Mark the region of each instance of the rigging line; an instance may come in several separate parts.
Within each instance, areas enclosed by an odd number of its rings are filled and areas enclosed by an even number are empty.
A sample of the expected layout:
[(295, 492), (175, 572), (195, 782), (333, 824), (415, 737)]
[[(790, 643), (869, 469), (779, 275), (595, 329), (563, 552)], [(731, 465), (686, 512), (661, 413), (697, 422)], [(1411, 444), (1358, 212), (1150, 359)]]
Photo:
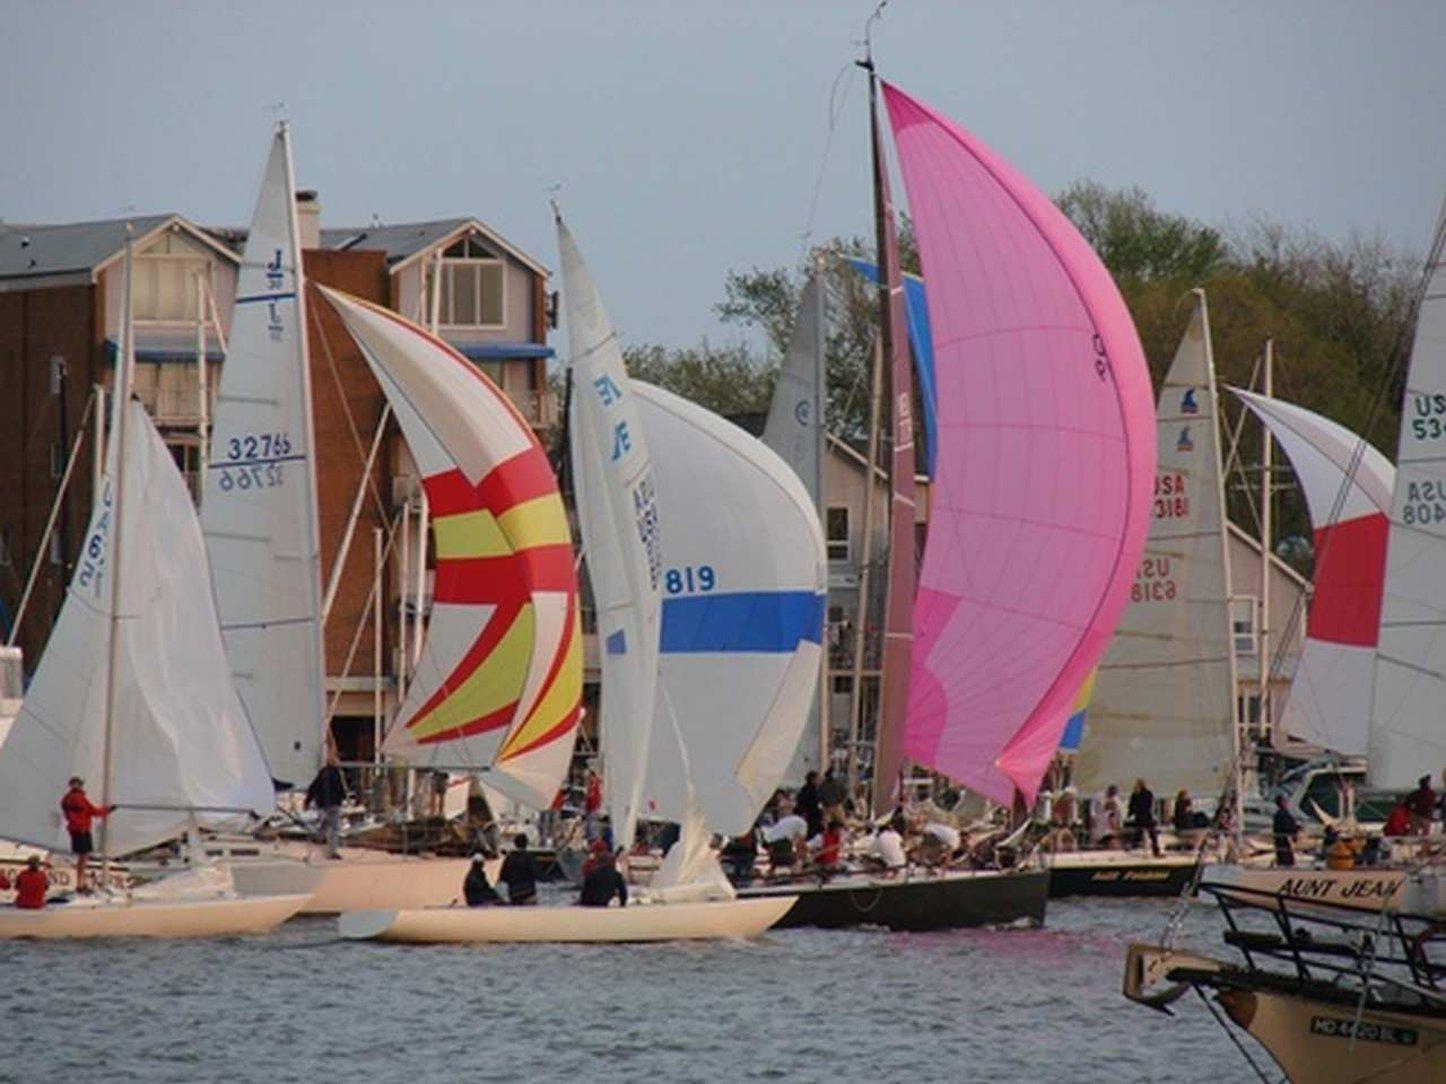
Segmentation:
[(1204, 993), (1197, 985), (1192, 984), (1192, 988), (1209, 1009), (1213, 1018), (1222, 1028), (1245, 1059), (1258, 1078), (1266, 1084), (1273, 1084), (1272, 1080), (1259, 1066), (1240, 1038), (1226, 1021), (1222, 1019), (1219, 1009)]
[(819, 162), (804, 229), (801, 235), (798, 262), (803, 263), (807, 258), (827, 170), (831, 155), (838, 122), (853, 84), (851, 77), (857, 68), (853, 61), (848, 61), (840, 68), (833, 81), (830, 91), (828, 121), (824, 146)]
[[(344, 690), (342, 685), (349, 676), (363, 631), (373, 619), (373, 610), (378, 589), (377, 576), (372, 576), (372, 584), (365, 603), (359, 610), (357, 624), (339, 678), (338, 685), (329, 702), (323, 724), (323, 736), (329, 747), (331, 743), (331, 725), (342, 694)], [(384, 566), (391, 555), (401, 520), (399, 515), (392, 519), (386, 528), (386, 537), (381, 558)]]
[[(306, 304), (307, 311), (323, 350), (347, 426), (360, 462), (365, 470), (368, 458), (367, 449), (363, 441), (341, 381), (339, 370), (315, 305)], [(372, 494), (379, 519), (385, 519), (386, 511), (373, 471), (365, 480)], [(314, 455), (315, 447), (309, 451)]]

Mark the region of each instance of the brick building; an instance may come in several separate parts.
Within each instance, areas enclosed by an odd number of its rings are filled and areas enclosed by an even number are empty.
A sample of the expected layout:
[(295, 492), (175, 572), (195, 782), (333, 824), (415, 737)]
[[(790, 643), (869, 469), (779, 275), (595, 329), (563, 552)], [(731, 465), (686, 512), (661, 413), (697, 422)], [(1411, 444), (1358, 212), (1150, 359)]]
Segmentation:
[[(121, 318), (121, 260), (128, 226), (134, 240), (135, 388), (195, 489), (204, 466), (205, 435), (230, 323), (243, 231), (203, 228), (174, 213), (62, 225), (0, 224), (0, 398), (9, 414), (0, 431), (0, 631), (10, 631), (72, 448), (79, 437), (77, 460), (18, 635), (32, 671), (58, 612), (90, 511), (99, 458), (93, 389), (110, 387)], [(545, 379), (551, 306), (547, 269), (475, 218), (458, 218), (410, 224), (322, 230), (314, 193), (297, 194), (307, 279), (383, 304), (437, 331), (502, 386), (546, 442), (558, 416)], [(396, 680), (429, 599), (428, 573), (416, 561), (426, 524), (415, 469), (393, 422), (383, 441), (325, 628), (329, 690), (340, 693), (336, 725), (345, 755), (369, 758), (378, 689), (385, 718), (394, 706)], [(323, 585), (330, 576), (383, 406), (382, 392), (331, 308), (313, 292), (308, 300)], [(376, 611), (367, 604), (379, 572), (374, 557), (374, 529), (396, 521), (400, 533), (382, 570), (380, 682), (376, 681)]]

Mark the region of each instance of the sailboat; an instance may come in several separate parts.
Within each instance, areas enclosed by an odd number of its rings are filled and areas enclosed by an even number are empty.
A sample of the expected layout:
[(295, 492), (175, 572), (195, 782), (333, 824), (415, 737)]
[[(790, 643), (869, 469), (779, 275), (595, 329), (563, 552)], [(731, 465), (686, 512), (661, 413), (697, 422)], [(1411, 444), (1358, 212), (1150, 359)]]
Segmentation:
[[(1236, 680), (1229, 598), (1230, 578), (1215, 372), (1206, 297), (1197, 289), (1194, 310), (1158, 395), (1156, 422), (1158, 454), (1149, 536), (1115, 638), (1100, 664), (1071, 780), (1086, 793), (1101, 791), (1110, 783), (1120, 785), (1122, 798), (1134, 778), (1145, 778), (1159, 796), (1182, 790), (1213, 797), (1229, 791), (1237, 758)], [(1053, 895), (1177, 895), (1195, 873), (1195, 854), (1155, 857), (1111, 849), (1056, 853), (1049, 858)]]
[[(200, 515), (226, 652), (238, 693), (261, 741), (273, 778), (282, 789), (305, 788), (322, 765), (326, 747), (325, 660), (322, 638), (319, 536), (312, 398), (307, 347), (308, 308), (295, 201), (290, 126), (281, 121), (273, 132), (238, 276), (236, 304), (217, 397)], [(426, 906), (456, 899), (468, 865), (465, 860), (393, 855), (347, 847), (334, 862), (306, 844), (283, 842), (268, 845), (211, 840), (207, 847), (231, 857), (236, 884), (245, 893), (309, 892), (305, 913), (324, 914), (365, 907)]]
[[(137, 852), (210, 825), (227, 824), (270, 812), (273, 792), (266, 761), (231, 680), (211, 595), (204, 546), (187, 485), (143, 407), (129, 395), (135, 353), (130, 311), (132, 262), (129, 239), (125, 252), (123, 314), (105, 470), (78, 565), (50, 640), (0, 755), (0, 836), (55, 852), (66, 849), (58, 804), (62, 782), (74, 774), (99, 783), (100, 804), (115, 807), (101, 828), (102, 870), (112, 856)], [(237, 897), (225, 866), (197, 867), (127, 895), (102, 894), (33, 911), (0, 910), (0, 938), (185, 937), (260, 932), (284, 922), (307, 901), (307, 894)]]
[[(637, 390), (628, 380), (618, 345), (571, 235), (558, 217), (558, 225), (575, 389), (569, 421), (581, 527), (596, 603), (603, 660), (603, 700), (600, 723), (609, 810), (619, 847), (628, 847), (644, 809), (670, 807), (676, 799), (667, 787), (683, 783), (682, 805), (701, 812), (684, 825), (684, 841), (659, 872), (660, 883), (647, 898), (626, 907), (441, 908), (344, 914), (339, 927), (344, 937), (409, 942), (619, 942), (755, 936), (773, 924), (793, 900), (736, 901), (722, 876), (709, 879), (706, 837), (699, 834), (702, 809), (733, 811), (742, 802), (749, 821), (757, 809), (733, 787), (703, 788), (707, 772), (693, 776), (658, 664), (665, 648), (661, 595), (671, 574), (701, 586), (720, 587), (731, 569), (720, 561), (665, 570), (660, 528), (660, 502)], [(557, 486), (538, 447), (526, 507), (534, 506), (536, 488), (547, 487), (547, 530), (519, 526), (518, 540), (550, 543), (546, 566), (538, 553), (525, 564), (532, 574), (571, 580), (572, 607), (577, 602), (570, 544)], [(567, 665), (576, 669), (571, 726), (565, 743), (554, 739), (549, 758), (537, 758), (521, 798), (544, 809), (564, 776), (576, 728), (581, 650)], [(391, 399), (406, 432), (409, 414), (425, 413), (433, 425), (444, 408), (486, 433), (486, 418), (439, 395)], [(671, 635), (679, 644), (708, 654), (710, 617), (691, 606)], [(377, 351), (376, 336), (358, 325), (358, 304), (339, 300), (349, 328), (371, 358)], [(413, 326), (410, 351), (419, 355), (423, 341), (453, 369), (468, 363)], [(703, 686), (696, 671), (678, 685), (679, 700), (692, 708)], [(651, 799), (646, 798), (654, 737), (678, 743), (660, 753)], [(507, 569), (470, 566), (473, 595)], [(704, 429), (689, 442), (704, 451), (717, 434)], [(724, 605), (724, 618), (749, 618), (749, 608)], [(804, 664), (799, 677), (810, 692), (816, 673)], [(520, 781), (511, 770), (495, 781), (500, 790)], [(764, 740), (754, 759), (776, 755), (776, 747)], [(724, 515), (736, 516), (740, 500), (727, 502)], [(756, 770), (766, 782), (778, 762)], [(792, 725), (802, 725), (802, 711), (789, 712)], [(695, 464), (679, 456), (679, 470)], [(406, 322), (386, 314), (395, 328)]]

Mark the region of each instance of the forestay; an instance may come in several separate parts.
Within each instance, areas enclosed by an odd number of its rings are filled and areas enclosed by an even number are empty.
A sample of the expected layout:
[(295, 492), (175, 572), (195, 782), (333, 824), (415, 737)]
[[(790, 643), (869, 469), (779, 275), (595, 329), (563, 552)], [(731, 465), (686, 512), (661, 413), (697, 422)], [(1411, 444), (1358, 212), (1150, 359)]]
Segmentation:
[(295, 786), (306, 786), (320, 765), (324, 728), (324, 665), (320, 625), (320, 578), (311, 392), (307, 358), (304, 287), (293, 194), (294, 184), (288, 128), (282, 123), (274, 135), (238, 275), (236, 303), (216, 403), (202, 505), (202, 522), (225, 643), (237, 690), (260, 737), (274, 777)]
[[(104, 825), (107, 852), (122, 855), (181, 835), (193, 822), (190, 808), (201, 826), (236, 818), (236, 812), (271, 813), (275, 798), (263, 753), (234, 688), (218, 628), (202, 536), (189, 491), (169, 451), (139, 403), (131, 401), (124, 425), (122, 540), (118, 584), (109, 802), (120, 806)], [(121, 441), (112, 441), (106, 457), (106, 471), (78, 563), (58, 620), (0, 756), (0, 837), (63, 851), (69, 850), (58, 807), (67, 778), (84, 777), (96, 799), (104, 793), (107, 671), (112, 624), (110, 569), (114, 568), (115, 483)]]
[(1230, 585), (1218, 425), (1218, 406), (1207, 306), (1204, 294), (1197, 291), (1195, 308), (1159, 394), (1157, 410), (1158, 457), (1151, 524), (1144, 553), (1114, 639), (1100, 665), (1073, 780), (1088, 791), (1142, 777), (1161, 794), (1184, 789), (1207, 796), (1220, 794), (1232, 778), (1236, 682), (1229, 600)]
[(930, 524), (917, 597), (905, 753), (997, 801), (1009, 803), (1016, 788), (1031, 798), (1054, 753), (1078, 690), (1103, 652), (1128, 597), (1145, 538), (1155, 465), (1152, 396), (1145, 360), (1123, 300), (1097, 257), (1050, 200), (976, 138), (891, 86), (884, 87), (923, 265), (937, 372), (939, 447), (930, 497)]
[(1383, 788), (1410, 788), (1420, 775), (1435, 772), (1446, 760), (1446, 728), (1442, 724), (1442, 705), (1446, 703), (1446, 533), (1446, 264), (1443, 260), (1446, 219), (1439, 222), (1429, 255), (1405, 389), (1387, 548), (1386, 571), (1374, 683), (1368, 755), (1370, 785)]
[[(818, 684), (827, 569), (824, 541), (811, 499), (797, 475), (767, 446), (717, 415), (660, 388), (634, 381), (632, 387), (653, 460), (658, 507), (668, 526), (662, 540), (663, 584), (659, 713), (654, 720), (644, 795), (647, 812), (678, 822), (686, 818), (689, 784), (708, 829), (730, 835), (744, 833), (782, 780), (803, 731)], [(669, 709), (686, 749), (686, 770), (678, 755)]]
[(615, 334), (572, 237), (559, 216), (557, 224), (573, 386), (568, 422), (578, 517), (596, 610), (602, 685), (600, 732), (607, 805), (616, 845), (630, 846), (638, 814), (655, 711), (661, 604), (662, 559), (658, 505), (648, 444)]
[(426, 638), (405, 699), (384, 743), (384, 752), (412, 765), (488, 768), (487, 783), (533, 808), (548, 808), (567, 772), (580, 717), (582, 673), (581, 634), (571, 538), (555, 476), (532, 430), (499, 388), (449, 345), (387, 309), (324, 289), (386, 394), (420, 472), (431, 511), (435, 552), (433, 603)]
[(1344, 754), (1366, 754), (1376, 645), (1378, 639), (1390, 508), (1396, 468), (1369, 443), (1339, 424), (1299, 406), (1237, 389), (1231, 389), (1269, 428), (1286, 453), (1306, 499), (1313, 526), (1315, 562), (1311, 600), (1304, 644), (1280, 722), (1288, 734)]

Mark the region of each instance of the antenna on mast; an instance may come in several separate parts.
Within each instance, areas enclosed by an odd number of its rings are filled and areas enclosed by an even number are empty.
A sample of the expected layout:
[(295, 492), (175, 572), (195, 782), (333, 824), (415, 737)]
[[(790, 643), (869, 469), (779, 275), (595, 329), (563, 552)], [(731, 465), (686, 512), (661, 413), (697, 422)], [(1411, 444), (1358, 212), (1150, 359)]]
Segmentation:
[(864, 58), (856, 63), (872, 73), (874, 67), (872, 49), (872, 32), (874, 24), (882, 20), (883, 12), (890, 0), (880, 0), (865, 23), (863, 39), (860, 43), (864, 50)]

